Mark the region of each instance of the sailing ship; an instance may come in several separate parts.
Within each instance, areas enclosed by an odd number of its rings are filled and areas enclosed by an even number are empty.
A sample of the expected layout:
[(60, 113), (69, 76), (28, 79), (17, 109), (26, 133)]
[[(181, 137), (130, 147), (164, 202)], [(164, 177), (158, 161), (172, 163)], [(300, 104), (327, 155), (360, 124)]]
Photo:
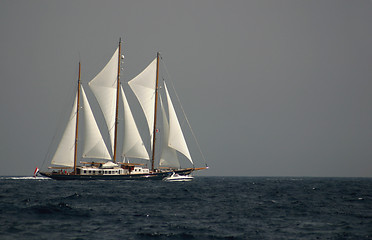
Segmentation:
[[(195, 171), (209, 168), (206, 164), (202, 167), (196, 167), (192, 158), (166, 84), (164, 79), (159, 85), (159, 68), (160, 54), (138, 75), (128, 82), (127, 86), (134, 93), (144, 117), (145, 126), (149, 140), (147, 149), (138, 127), (120, 80), (121, 63), (124, 57), (121, 53), (121, 39), (118, 47), (107, 64), (88, 84), (98, 104), (108, 131), (109, 140), (105, 141), (86, 94), (81, 81), (81, 65), (79, 61), (78, 85), (73, 107), (67, 125), (56, 150), (51, 160), (51, 165), (47, 171), (40, 171), (39, 174), (57, 180), (127, 180), (163, 179), (175, 173), (179, 175), (188, 175)], [(78, 148), (80, 141), (80, 115), (83, 115), (84, 124), (84, 143), (82, 147)], [(123, 112), (123, 133), (118, 135), (119, 112), (122, 108)], [(122, 135), (122, 154), (118, 157), (118, 136)], [(190, 167), (181, 167), (179, 156), (187, 159)], [(160, 132), (162, 133), (161, 142), (161, 148), (156, 145)], [(162, 131), (158, 126), (158, 117), (162, 120)], [(78, 161), (78, 159), (90, 159), (90, 161)], [(78, 149), (82, 149), (80, 156), (78, 156)], [(165, 96), (165, 101), (162, 100), (161, 95)], [(195, 136), (190, 126), (193, 137)], [(159, 161), (156, 165), (155, 160)], [(121, 98), (122, 104), (119, 104)]]

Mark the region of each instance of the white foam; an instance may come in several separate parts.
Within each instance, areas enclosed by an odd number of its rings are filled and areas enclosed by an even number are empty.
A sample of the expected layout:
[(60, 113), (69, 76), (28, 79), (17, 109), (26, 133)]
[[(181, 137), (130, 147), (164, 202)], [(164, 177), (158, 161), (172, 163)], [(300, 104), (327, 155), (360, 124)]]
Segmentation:
[(37, 177), (39, 176), (35, 177), (29, 176), (27, 177), (1, 177), (1, 179), (5, 179), (20, 180), (48, 180), (51, 178), (43, 177)]

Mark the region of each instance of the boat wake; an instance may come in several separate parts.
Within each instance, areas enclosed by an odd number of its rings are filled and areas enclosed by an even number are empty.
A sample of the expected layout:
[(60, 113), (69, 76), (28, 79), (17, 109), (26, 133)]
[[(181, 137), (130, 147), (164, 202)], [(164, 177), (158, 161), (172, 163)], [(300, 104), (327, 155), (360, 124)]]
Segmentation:
[(24, 176), (22, 177), (0, 177), (0, 179), (4, 180), (8, 179), (9, 180), (50, 180), (50, 178), (44, 177), (40, 177), (36, 176), (38, 177), (26, 176), (28, 177)]

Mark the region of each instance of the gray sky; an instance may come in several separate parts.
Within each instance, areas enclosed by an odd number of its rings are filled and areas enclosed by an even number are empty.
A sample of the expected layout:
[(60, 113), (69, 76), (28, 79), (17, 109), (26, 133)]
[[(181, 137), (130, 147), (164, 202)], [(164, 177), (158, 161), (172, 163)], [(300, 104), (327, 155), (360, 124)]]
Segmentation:
[(123, 80), (129, 80), (141, 71), (160, 51), (210, 168), (201, 175), (278, 176), (372, 176), (372, 1), (327, 0), (323, 1), (272, 0), (242, 1), (195, 0), (101, 1), (88, 0), (76, 1), (24, 1), (2, 0), (0, 4), (0, 100), (0, 164), (0, 175), (30, 175), (44, 160), (63, 113), (68, 112), (69, 96), (73, 96), (73, 85), (77, 78), (77, 63), (82, 60), (82, 80), (87, 82), (97, 74), (112, 54), (120, 37), (124, 39), (123, 51), (125, 57)]

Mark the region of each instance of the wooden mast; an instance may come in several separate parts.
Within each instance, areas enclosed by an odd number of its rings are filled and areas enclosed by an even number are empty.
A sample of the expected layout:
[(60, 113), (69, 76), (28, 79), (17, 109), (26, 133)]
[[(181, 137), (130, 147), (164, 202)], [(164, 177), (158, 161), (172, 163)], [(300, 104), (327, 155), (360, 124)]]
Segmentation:
[(120, 73), (121, 49), (121, 37), (119, 40), (118, 59), (118, 64), (117, 83), (117, 89), (116, 106), (115, 125), (114, 144), (114, 151), (113, 162), (116, 163), (116, 159), (117, 141), (118, 123), (118, 116), (119, 102), (120, 84)]
[(159, 69), (159, 52), (157, 52), (157, 64), (156, 77), (155, 94), (155, 106), (154, 119), (153, 136), (153, 144), (152, 155), (151, 170), (154, 171), (155, 150), (156, 133), (156, 129), (157, 111), (158, 91), (158, 87)]
[(77, 99), (77, 105), (76, 118), (75, 143), (74, 161), (74, 174), (76, 174), (76, 169), (77, 157), (78, 139), (78, 133), (79, 119), (80, 101), (81, 76), (81, 64), (79, 61), (79, 67), (78, 82)]

